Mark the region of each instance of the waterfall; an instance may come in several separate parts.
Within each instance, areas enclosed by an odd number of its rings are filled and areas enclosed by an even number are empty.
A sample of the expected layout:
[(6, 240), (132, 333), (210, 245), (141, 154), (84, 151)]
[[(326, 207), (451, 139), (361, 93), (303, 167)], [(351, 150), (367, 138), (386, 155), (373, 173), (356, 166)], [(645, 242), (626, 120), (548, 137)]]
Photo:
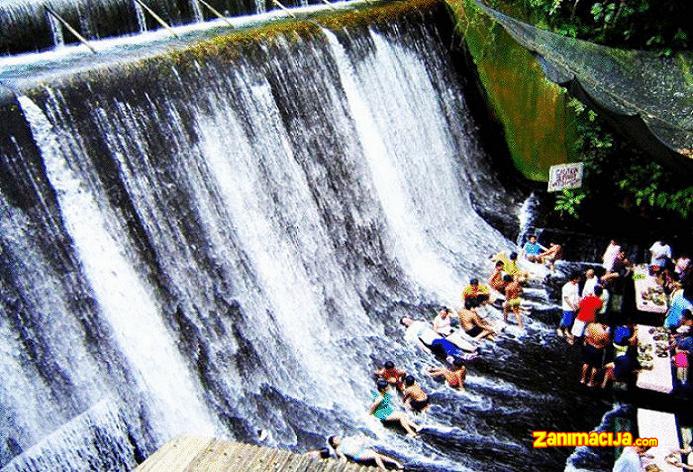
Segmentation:
[(137, 22), (139, 29), (140, 33), (148, 31), (145, 12), (143, 8), (139, 3), (134, 0), (132, 0), (132, 4), (136, 15)]
[(194, 17), (195, 22), (204, 22), (204, 15), (199, 0), (190, 0), (190, 3), (191, 7)]
[[(491, 270), (488, 254), (513, 244), (475, 212), (469, 194), (502, 191), (478, 135), (447, 40), (440, 37), (436, 16), (415, 14), (384, 25), (280, 36), (267, 43), (239, 45), (239, 53), (174, 63), (164, 55), (143, 61), (120, 56), (115, 64), (26, 91), (16, 106), (0, 106), (8, 130), (0, 135), (0, 251), (0, 410), (8, 412), (0, 421), (0, 465), (12, 471), (86, 469), (128, 470), (177, 433), (217, 435), (256, 443), (258, 429), (268, 430), (271, 444), (301, 451), (321, 445), (328, 434), (365, 432), (417, 470), (444, 471), (530, 469), (554, 470), (566, 462), (560, 450), (532, 454), (529, 429), (580, 430), (594, 426), (602, 412), (566, 419), (563, 409), (580, 401), (557, 347), (548, 341), (553, 327), (532, 319), (522, 338), (501, 338), (481, 363), (470, 365), (470, 391), (458, 395), (422, 375), (435, 359), (405, 342), (397, 320), (405, 314), (430, 319), (437, 304), (459, 305), (459, 290), (471, 276), (484, 276)], [(413, 373), (437, 402), (427, 418), (434, 427), (419, 441), (413, 442), (372, 422), (368, 415), (373, 369), (389, 357)]]
[(51, 14), (46, 14), (50, 27), (52, 35), (54, 47), (56, 48), (61, 48), (65, 45), (65, 41), (62, 28), (62, 24)]
[(214, 424), (205, 408), (195, 395), (196, 388), (160, 317), (161, 311), (125, 256), (123, 250), (108, 232), (104, 217), (92, 195), (85, 189), (65, 158), (51, 125), (41, 110), (28, 97), (20, 97), (19, 101), (41, 152), (49, 181), (57, 193), (63, 219), (73, 239), (97, 300), (105, 312), (123, 352), (130, 364), (137, 383), (161, 411), (160, 428), (166, 428), (174, 434), (190, 431), (200, 434), (215, 434)]

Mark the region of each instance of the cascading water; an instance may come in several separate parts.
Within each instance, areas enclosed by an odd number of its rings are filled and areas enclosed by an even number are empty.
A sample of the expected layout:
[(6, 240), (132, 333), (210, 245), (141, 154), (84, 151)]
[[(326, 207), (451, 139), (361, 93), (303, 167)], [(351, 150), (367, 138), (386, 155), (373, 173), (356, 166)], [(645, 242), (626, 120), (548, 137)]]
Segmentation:
[[(244, 48), (234, 60), (210, 56), (202, 63), (141, 62), (138, 67), (111, 65), (105, 82), (101, 71), (25, 94), (16, 108), (0, 108), (9, 130), (0, 136), (1, 284), (0, 311), (0, 410), (10, 413), (0, 420), (0, 463), (8, 470), (126, 470), (182, 430), (256, 442), (259, 428), (270, 431), (270, 443), (300, 450), (319, 445), (328, 433), (368, 431), (416, 470), (558, 470), (571, 451), (531, 451), (530, 429), (582, 430), (598, 424), (601, 411), (571, 419), (563, 411), (578, 402), (562, 349), (549, 335), (551, 327), (535, 319), (521, 338), (504, 338), (470, 368), (468, 393), (454, 393), (423, 377), (422, 369), (435, 360), (404, 344), (397, 321), (404, 313), (431, 317), (431, 307), (442, 302), (456, 304), (458, 292), (469, 276), (488, 272), (488, 254), (513, 245), (475, 213), (469, 193), (499, 188), (480, 143), (446, 44), (436, 27), (437, 15), (399, 19), (378, 28), (353, 27), (346, 31), (314, 31)], [(435, 401), (428, 419), (437, 425), (415, 443), (368, 420), (372, 368), (386, 358), (393, 358), (419, 377)]]
[(190, 0), (190, 4), (193, 15), (195, 22), (202, 22), (204, 21), (204, 17), (201, 5), (199, 1), (200, 0)]
[(47, 14), (47, 18), (49, 22), (55, 48), (60, 48), (65, 45), (65, 41), (62, 29), (62, 25), (60, 23), (53, 15)]
[[(49, 21), (45, 15), (45, 6), (49, 6), (64, 18), (85, 37), (90, 40), (139, 33), (145, 30), (142, 13), (142, 7), (132, 0), (3, 0), (0, 5), (0, 55), (17, 54), (54, 48), (54, 44)], [(144, 0), (145, 4), (171, 25), (181, 25), (204, 21), (204, 13), (199, 0)], [(268, 1), (263, 0), (206, 0), (209, 5), (228, 16), (241, 16), (267, 12)], [(283, 0), (282, 4), (289, 6), (305, 6), (311, 4), (322, 4), (320, 0)], [(66, 41), (76, 43), (78, 39), (67, 36)]]
[(141, 4), (133, 0), (133, 6), (135, 13), (140, 33), (146, 32), (148, 29), (146, 21), (146, 17), (144, 9)]

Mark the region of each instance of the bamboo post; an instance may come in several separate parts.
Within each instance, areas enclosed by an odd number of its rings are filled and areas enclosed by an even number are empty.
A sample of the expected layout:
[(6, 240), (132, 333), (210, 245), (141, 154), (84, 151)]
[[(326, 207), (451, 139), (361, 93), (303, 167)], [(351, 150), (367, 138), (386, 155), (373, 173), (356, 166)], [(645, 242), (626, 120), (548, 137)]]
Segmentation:
[(224, 16), (217, 10), (204, 0), (198, 0), (201, 4), (208, 8), (212, 13), (233, 28), (234, 27), (232, 23)]
[(281, 3), (277, 0), (272, 0), (274, 4), (284, 11), (290, 16), (293, 18), (296, 18), (296, 16), (287, 8)]
[(336, 10), (335, 6), (333, 6), (331, 2), (327, 0), (320, 0), (325, 4), (332, 10)]
[(168, 23), (166, 22), (141, 0), (133, 0), (137, 3), (143, 8), (163, 27), (174, 37), (178, 38), (178, 36)]
[(89, 49), (92, 53), (97, 54), (96, 49), (75, 29), (64, 19), (56, 12), (50, 7), (46, 5), (45, 8), (46, 12), (58, 20), (61, 24), (65, 26), (68, 31), (74, 35), (79, 41)]

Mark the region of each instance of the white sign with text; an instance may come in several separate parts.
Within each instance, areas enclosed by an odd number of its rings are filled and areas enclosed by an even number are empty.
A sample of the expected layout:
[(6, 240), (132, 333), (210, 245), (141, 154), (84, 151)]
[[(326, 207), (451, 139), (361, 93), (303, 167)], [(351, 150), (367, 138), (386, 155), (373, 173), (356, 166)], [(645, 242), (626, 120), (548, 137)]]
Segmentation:
[(584, 167), (584, 163), (580, 162), (575, 163), (570, 163), (551, 166), (549, 171), (548, 192), (553, 192), (568, 189), (579, 188), (582, 186), (582, 182)]

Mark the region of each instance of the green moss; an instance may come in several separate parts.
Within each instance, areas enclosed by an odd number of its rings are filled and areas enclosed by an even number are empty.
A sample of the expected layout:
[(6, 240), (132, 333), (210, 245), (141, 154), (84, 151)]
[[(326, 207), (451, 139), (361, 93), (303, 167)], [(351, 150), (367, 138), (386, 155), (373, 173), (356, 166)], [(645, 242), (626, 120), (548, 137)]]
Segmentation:
[(546, 182), (550, 165), (569, 162), (573, 159), (572, 145), (575, 135), (574, 117), (567, 105), (565, 94), (560, 87), (546, 80), (540, 66), (531, 54), (519, 45), (498, 25), (477, 9), (473, 0), (447, 0), (456, 20), (458, 30), (465, 42), (475, 63), (482, 84), (493, 112), (503, 127), (509, 149), (515, 165), (528, 179)]

